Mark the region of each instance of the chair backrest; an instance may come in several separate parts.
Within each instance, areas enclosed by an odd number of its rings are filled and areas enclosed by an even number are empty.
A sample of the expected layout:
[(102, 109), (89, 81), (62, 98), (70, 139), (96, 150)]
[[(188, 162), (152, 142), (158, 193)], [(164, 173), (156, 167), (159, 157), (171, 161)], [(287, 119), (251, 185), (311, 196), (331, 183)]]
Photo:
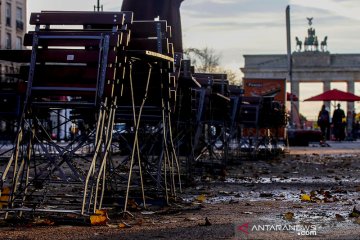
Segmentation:
[(33, 103), (39, 105), (72, 105), (88, 107), (98, 106), (104, 97), (113, 95), (112, 87), (122, 73), (118, 68), (120, 63), (125, 62), (125, 49), (128, 43), (128, 27), (131, 23), (132, 19), (131, 13), (113, 12), (75, 12), (48, 11), (37, 13), (32, 13), (30, 17), (30, 24), (35, 25), (35, 30), (25, 35), (24, 46), (32, 46), (30, 65), (21, 67), (21, 74), (28, 77), (28, 87), (27, 94)]
[[(171, 43), (171, 30), (166, 21), (133, 21), (130, 28), (131, 29), (130, 38), (127, 55), (131, 62), (131, 70), (126, 71), (125, 80), (123, 83), (121, 91), (123, 95), (118, 104), (117, 117), (119, 121), (133, 120), (132, 105), (133, 100), (137, 110), (141, 106), (146, 94), (146, 100), (142, 110), (142, 119), (148, 119), (150, 120), (162, 118), (163, 100), (166, 106), (170, 105), (170, 110), (175, 110), (177, 75), (173, 74), (175, 69), (174, 60), (174, 54), (173, 47)], [(131, 93), (132, 91), (135, 99), (132, 99)], [(131, 89), (130, 81), (133, 85)], [(145, 89), (148, 84), (148, 90)]]

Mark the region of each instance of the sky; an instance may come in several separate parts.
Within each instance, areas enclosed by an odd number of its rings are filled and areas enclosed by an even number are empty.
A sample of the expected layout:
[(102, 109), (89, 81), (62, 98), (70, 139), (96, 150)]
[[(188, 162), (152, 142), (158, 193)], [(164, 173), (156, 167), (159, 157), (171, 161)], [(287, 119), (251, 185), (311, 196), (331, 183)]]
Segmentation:
[[(307, 17), (313, 17), (313, 26), (320, 41), (328, 35), (328, 50), (332, 53), (360, 53), (359, 45), (360, 33), (360, 0), (354, 0), (184, 0), (181, 7), (183, 39), (184, 48), (190, 47), (201, 48), (208, 47), (214, 49), (221, 57), (221, 65), (225, 68), (232, 69), (241, 79), (242, 75), (240, 69), (244, 64), (243, 54), (286, 54), (286, 33), (285, 12), (286, 6), (290, 4), (292, 50), (295, 51), (295, 35), (303, 41), (307, 33), (308, 24)], [(49, 0), (27, 0), (29, 17), (30, 13), (45, 10), (93, 10), (97, 0), (63, 0), (59, 1)], [(321, 107), (321, 103), (306, 103), (300, 102), (300, 111), (309, 118), (314, 118)], [(300, 87), (301, 94), (300, 101), (322, 92), (322, 86), (306, 84)], [(117, 11), (121, 9), (122, 0), (100, 0), (105, 11)], [(331, 88), (337, 88), (341, 90), (346, 90), (346, 85), (341, 83), (331, 84)], [(360, 95), (360, 85), (356, 84), (356, 94)], [(356, 110), (360, 111), (360, 104)]]

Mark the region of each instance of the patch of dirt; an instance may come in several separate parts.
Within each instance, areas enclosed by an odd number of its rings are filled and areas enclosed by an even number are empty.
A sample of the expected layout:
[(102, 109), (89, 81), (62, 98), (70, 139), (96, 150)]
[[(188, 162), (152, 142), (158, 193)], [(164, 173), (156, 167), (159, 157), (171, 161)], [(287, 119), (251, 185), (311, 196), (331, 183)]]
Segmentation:
[[(134, 218), (123, 218), (112, 214), (106, 226), (86, 226), (66, 225), (56, 226), (48, 223), (43, 226), (39, 224), (2, 224), (0, 235), (2, 239), (156, 239), (312, 239), (360, 239), (360, 218), (354, 212), (360, 209), (359, 203), (360, 199), (360, 149), (342, 149), (316, 148), (295, 149), (284, 157), (272, 160), (265, 160), (237, 161), (227, 168), (222, 177), (215, 177), (209, 173), (195, 180), (193, 187), (188, 187), (180, 195), (181, 201), (168, 207), (149, 206), (149, 209), (132, 212)], [(301, 231), (292, 231), (288, 229), (263, 231), (250, 231), (254, 224), (258, 225), (297, 226)], [(306, 236), (305, 226), (316, 226), (316, 236)], [(243, 232), (245, 226), (249, 234)]]

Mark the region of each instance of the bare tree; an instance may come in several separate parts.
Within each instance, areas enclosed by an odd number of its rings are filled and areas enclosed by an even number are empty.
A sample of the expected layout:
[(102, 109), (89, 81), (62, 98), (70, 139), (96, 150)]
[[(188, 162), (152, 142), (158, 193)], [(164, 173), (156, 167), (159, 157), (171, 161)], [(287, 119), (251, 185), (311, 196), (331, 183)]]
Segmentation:
[(218, 71), (219, 72), (223, 73), (227, 75), (227, 79), (231, 85), (240, 85), (238, 86), (242, 85), (242, 82), (239, 77), (239, 74), (238, 74), (234, 71), (230, 69), (219, 68)]
[(192, 65), (195, 67), (195, 71), (197, 72), (204, 73), (223, 73), (227, 74), (227, 77), (231, 85), (232, 84), (238, 85), (240, 84), (240, 80), (235, 72), (231, 70), (221, 67), (220, 64), (221, 55), (217, 54), (215, 50), (207, 47), (206, 47), (202, 49), (194, 48), (188, 48), (184, 50), (184, 53), (187, 58), (191, 60)]
[(190, 59), (191, 59), (192, 64), (195, 68), (197, 72), (216, 72), (216, 70), (219, 66), (220, 59), (220, 55), (216, 54), (214, 49), (213, 49), (206, 47), (202, 49), (194, 48), (188, 48), (184, 50), (185, 55)]

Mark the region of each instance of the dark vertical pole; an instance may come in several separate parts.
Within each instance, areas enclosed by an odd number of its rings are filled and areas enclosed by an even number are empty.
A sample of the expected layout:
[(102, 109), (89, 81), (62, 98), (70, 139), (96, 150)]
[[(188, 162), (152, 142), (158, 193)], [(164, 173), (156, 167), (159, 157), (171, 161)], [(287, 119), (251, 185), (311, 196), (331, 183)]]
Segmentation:
[(97, 5), (95, 6), (94, 4), (94, 11), (98, 11), (99, 13), (100, 9), (101, 7), (101, 10), (103, 10), (103, 6), (101, 5), (100, 7), (100, 0), (97, 0)]
[(60, 120), (61, 110), (57, 110), (57, 131), (56, 138), (59, 143), (61, 139), (60, 140), (61, 125)]
[(288, 79), (290, 83), (290, 94), (290, 126), (293, 127), (294, 119), (293, 93), (292, 70), (292, 65), (291, 46), (291, 36), (290, 17), (290, 6), (288, 5), (286, 9), (286, 25), (287, 45), (287, 50), (288, 74)]

